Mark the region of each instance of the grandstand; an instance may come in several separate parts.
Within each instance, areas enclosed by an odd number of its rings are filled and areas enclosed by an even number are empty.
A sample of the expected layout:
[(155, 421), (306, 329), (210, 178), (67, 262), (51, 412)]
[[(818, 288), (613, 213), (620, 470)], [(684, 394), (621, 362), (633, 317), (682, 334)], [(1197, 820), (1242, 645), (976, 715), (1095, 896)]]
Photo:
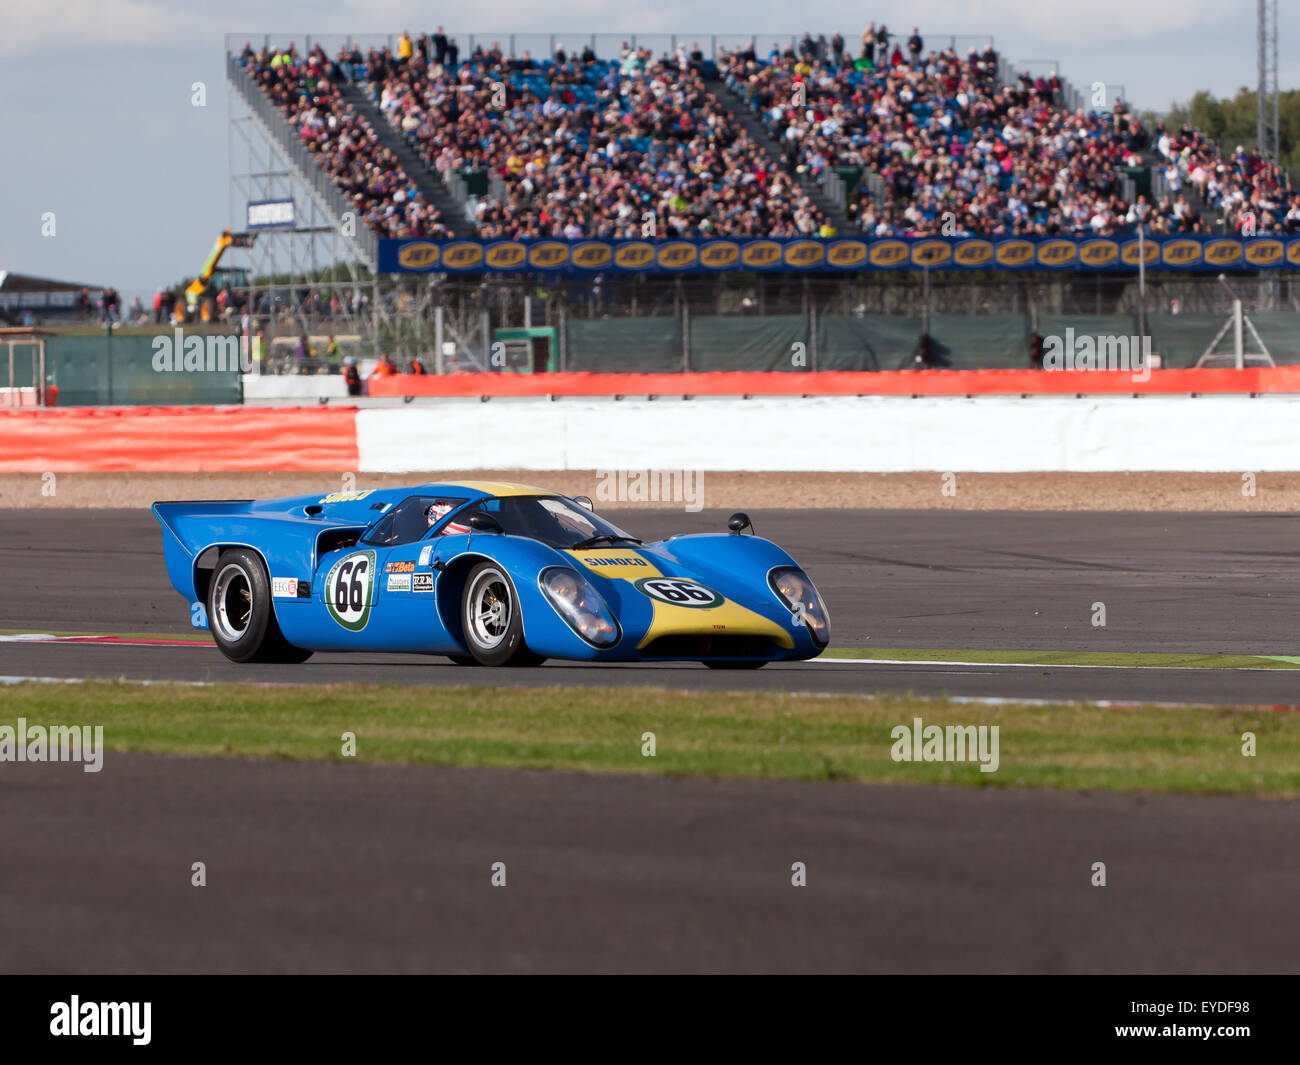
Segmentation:
[[(404, 59), (390, 46), (341, 45), (331, 58), (319, 42), (306, 50), (246, 42), (236, 60), (314, 154), (319, 165), (379, 236), (443, 237), (466, 234), (461, 218), (485, 239), (629, 237), (643, 236), (643, 215), (654, 212), (657, 237), (758, 236), (831, 236), (852, 228), (880, 235), (937, 236), (946, 213), (956, 222), (946, 234), (1113, 234), (1131, 231), (1141, 217), (1154, 234), (1222, 232), (1253, 212), (1257, 232), (1295, 232), (1300, 204), (1285, 175), (1257, 152), (1240, 149), (1227, 159), (1195, 130), (1147, 129), (1122, 100), (1089, 110), (1058, 74), (1033, 76), (1009, 63), (989, 43), (962, 56), (951, 46), (905, 61), (898, 43), (838, 48), (807, 36), (760, 57), (752, 41), (707, 55), (683, 39), (662, 55), (622, 42), (616, 53), (601, 57), (592, 46), (539, 58), (480, 43), (452, 64), (415, 49)], [(848, 195), (822, 194), (822, 179), (829, 171), (852, 182)]]
[[(330, 333), (334, 321), (315, 309), (342, 304), (369, 347), (432, 366), (488, 370), (493, 345), (519, 329), (546, 331), (554, 349), (536, 365), (576, 369), (785, 368), (790, 343), (810, 347), (808, 368), (891, 369), (912, 364), (922, 336), (942, 367), (1025, 366), (1034, 338), (1054, 328), (1125, 336), (1150, 333), (1165, 366), (1192, 366), (1208, 348), (1238, 297), (1279, 362), (1300, 359), (1288, 317), (1300, 304), (1286, 268), (1300, 260), (1300, 200), (1283, 171), (1253, 149), (1224, 153), (1195, 129), (1171, 129), (1135, 114), (1120, 88), (1104, 102), (1081, 94), (1052, 63), (1010, 61), (989, 37), (911, 39), (873, 28), (859, 36), (508, 36), (274, 38), (234, 35), (227, 38), (229, 84), (261, 135), (276, 147), (328, 224), (346, 233), (352, 279), (321, 284), (321, 266), (292, 265), (286, 292), (249, 292), (246, 306), (270, 319), (268, 336)], [(1222, 271), (1234, 274), (1232, 297), (1213, 278)]]

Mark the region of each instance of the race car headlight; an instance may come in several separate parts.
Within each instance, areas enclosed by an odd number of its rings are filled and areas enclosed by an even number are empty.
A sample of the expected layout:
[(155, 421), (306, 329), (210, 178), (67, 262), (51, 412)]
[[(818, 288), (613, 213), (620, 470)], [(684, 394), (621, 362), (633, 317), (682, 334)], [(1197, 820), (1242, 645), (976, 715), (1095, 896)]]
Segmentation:
[(796, 620), (802, 620), (813, 639), (818, 645), (825, 646), (829, 641), (829, 620), (826, 610), (814, 585), (802, 571), (794, 567), (780, 567), (771, 571), (768, 578), (772, 589), (791, 611)]
[(617, 643), (620, 636), (618, 625), (600, 595), (586, 579), (571, 569), (557, 567), (543, 571), (539, 581), (540, 587), (562, 618), (586, 641), (598, 647), (608, 647)]

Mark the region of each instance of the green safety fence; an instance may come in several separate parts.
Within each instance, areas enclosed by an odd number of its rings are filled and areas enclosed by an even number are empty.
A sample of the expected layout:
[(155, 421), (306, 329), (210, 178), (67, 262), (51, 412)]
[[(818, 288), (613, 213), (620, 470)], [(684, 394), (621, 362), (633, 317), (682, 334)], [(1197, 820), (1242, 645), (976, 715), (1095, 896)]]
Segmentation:
[[(689, 368), (693, 371), (805, 371), (813, 368), (814, 356), (818, 370), (893, 370), (912, 367), (924, 326), (921, 317), (823, 315), (816, 320), (816, 344), (812, 345), (809, 319), (801, 314), (758, 318), (747, 316), (698, 316), (689, 322)], [(645, 318), (567, 320), (567, 365), (570, 370), (598, 372), (675, 372), (683, 369), (683, 326), (680, 318), (663, 316)], [(1027, 368), (1034, 323), (1029, 315), (975, 315), (935, 314), (927, 319), (935, 365), (952, 369)], [(1200, 314), (1148, 315), (1145, 329), (1151, 337), (1151, 349), (1168, 369), (1194, 366), (1227, 319), (1226, 315)], [(1038, 334), (1065, 340), (1072, 329), (1076, 345), (1091, 336), (1097, 351), (1105, 338), (1140, 337), (1140, 324), (1135, 314), (1039, 315)], [(1296, 316), (1284, 311), (1248, 315), (1277, 365), (1300, 364), (1300, 331), (1295, 329)], [(1218, 351), (1230, 347), (1231, 335), (1221, 340)], [(1247, 334), (1247, 351), (1255, 350), (1253, 339)]]
[[(194, 336), (204, 342), (202, 369), (196, 368), (192, 350), (188, 369), (183, 346), (178, 359), (164, 358), (175, 353), (176, 337), (174, 330), (160, 330), (156, 333), (122, 335), (106, 331), (92, 335), (56, 335), (48, 341), (51, 368), (46, 381), (58, 384), (58, 406), (97, 405), (136, 405), (235, 404), (242, 403), (242, 381), (237, 359), (239, 338), (224, 334), (202, 334), (186, 329), (182, 334), (182, 342)], [(31, 369), (27, 366), (24, 384), (30, 385)], [(165, 368), (170, 362), (180, 368)]]
[(682, 324), (679, 318), (668, 316), (656, 316), (621, 319), (590, 319), (568, 318), (566, 334), (566, 369), (573, 372), (661, 373), (682, 371)]

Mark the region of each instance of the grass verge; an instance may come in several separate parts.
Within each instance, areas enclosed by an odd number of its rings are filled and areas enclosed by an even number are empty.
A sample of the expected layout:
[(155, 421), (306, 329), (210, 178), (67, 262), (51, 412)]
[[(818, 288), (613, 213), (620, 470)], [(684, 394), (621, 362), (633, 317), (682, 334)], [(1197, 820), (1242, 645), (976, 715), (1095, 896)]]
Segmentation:
[[(1211, 793), (1290, 797), (1300, 795), (1300, 714), (1234, 708), (1107, 709), (1081, 704), (1038, 706), (956, 704), (937, 699), (670, 691), (654, 688), (420, 688), (350, 685), (269, 686), (242, 684), (195, 686), (95, 681), (69, 685), (26, 682), (6, 688), (0, 725), (103, 724), (106, 750), (340, 761), (343, 732), (356, 734), (356, 759), (367, 762), (539, 768), (674, 776), (737, 777), (983, 786)], [(999, 769), (986, 774), (975, 763), (894, 762), (891, 730), (918, 717), (930, 725), (998, 725)], [(1258, 754), (1243, 757), (1243, 735), (1255, 733)], [(641, 754), (646, 732), (655, 733), (656, 756)]]

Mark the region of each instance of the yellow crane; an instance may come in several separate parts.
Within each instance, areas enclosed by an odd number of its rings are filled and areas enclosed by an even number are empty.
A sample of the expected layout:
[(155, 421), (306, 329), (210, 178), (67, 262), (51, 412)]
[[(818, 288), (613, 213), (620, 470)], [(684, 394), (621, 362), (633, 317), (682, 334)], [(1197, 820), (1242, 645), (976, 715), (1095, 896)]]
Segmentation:
[[(184, 320), (210, 322), (216, 317), (215, 298), (210, 294), (213, 288), (219, 289), (222, 285), (213, 283), (218, 271), (220, 261), (227, 248), (247, 248), (253, 246), (257, 234), (244, 232), (234, 233), (227, 229), (219, 236), (200, 273), (185, 289), (183, 300), (177, 302), (176, 315)], [(247, 270), (239, 269), (223, 271), (221, 280), (239, 286), (247, 285)]]

